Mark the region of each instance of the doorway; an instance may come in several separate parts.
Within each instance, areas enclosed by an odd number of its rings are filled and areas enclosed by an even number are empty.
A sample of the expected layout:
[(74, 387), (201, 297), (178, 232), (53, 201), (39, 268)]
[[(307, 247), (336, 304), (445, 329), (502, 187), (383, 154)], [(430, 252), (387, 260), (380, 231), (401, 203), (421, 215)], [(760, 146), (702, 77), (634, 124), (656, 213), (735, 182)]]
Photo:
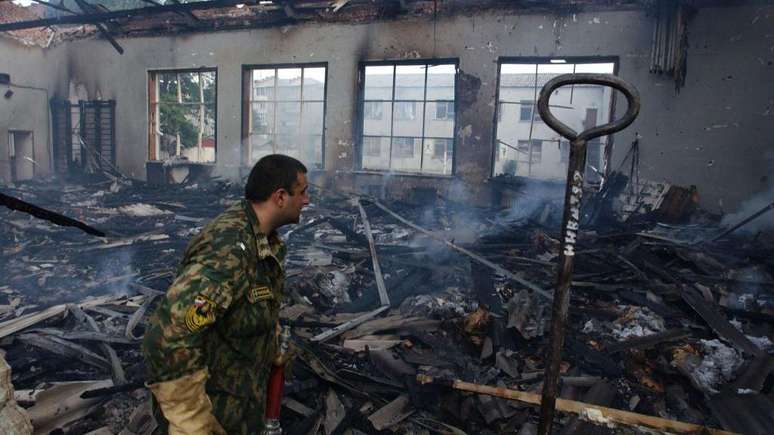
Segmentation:
[(30, 131), (13, 131), (9, 131), (8, 144), (9, 158), (11, 173), (11, 180), (14, 182), (32, 179), (35, 173), (35, 157), (33, 133)]

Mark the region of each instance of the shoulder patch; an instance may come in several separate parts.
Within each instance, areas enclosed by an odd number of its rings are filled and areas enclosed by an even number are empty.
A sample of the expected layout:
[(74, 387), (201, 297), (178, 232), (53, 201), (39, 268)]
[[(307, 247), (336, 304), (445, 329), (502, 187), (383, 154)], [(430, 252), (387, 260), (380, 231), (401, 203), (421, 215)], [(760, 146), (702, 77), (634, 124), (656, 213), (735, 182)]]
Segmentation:
[(269, 287), (265, 286), (261, 286), (259, 287), (253, 287), (248, 291), (247, 298), (250, 303), (257, 303), (255, 302), (271, 299), (274, 297)]
[(197, 332), (203, 328), (215, 322), (215, 317), (213, 309), (214, 303), (206, 297), (199, 295), (194, 300), (193, 304), (188, 309), (186, 313), (185, 320), (186, 327), (192, 332)]

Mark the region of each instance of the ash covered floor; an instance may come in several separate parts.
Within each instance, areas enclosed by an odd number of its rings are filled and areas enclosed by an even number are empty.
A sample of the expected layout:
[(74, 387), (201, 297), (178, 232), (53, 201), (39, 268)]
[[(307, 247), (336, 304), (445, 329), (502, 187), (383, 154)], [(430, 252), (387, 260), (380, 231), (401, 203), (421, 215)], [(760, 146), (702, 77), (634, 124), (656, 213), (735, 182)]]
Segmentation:
[[(281, 231), (288, 245), (286, 299), (281, 315), (302, 351), (286, 384), (282, 423), (287, 433), (534, 433), (539, 410), (528, 403), (448, 388), (452, 380), (540, 395), (551, 312), (550, 296), (555, 283), (561, 203), (547, 195), (523, 195), (507, 208), (485, 209), (428, 197), (421, 204), (360, 196), (362, 215), (353, 194), (316, 187), (300, 224)], [(635, 208), (624, 194), (614, 201), (599, 194), (588, 202), (579, 237), (562, 364), (561, 398), (741, 433), (763, 433), (772, 425), (772, 338), (774, 323), (774, 239), (765, 233), (736, 232), (713, 241), (722, 231), (719, 218), (689, 207), (667, 209), (639, 194)], [(170, 283), (187, 242), (210, 219), (242, 196), (242, 184), (216, 181), (157, 189), (141, 183), (105, 180), (74, 184), (33, 182), (2, 189), (8, 195), (79, 220), (108, 234), (104, 239), (3, 208), (0, 213), (5, 225), (0, 237), (0, 345), (11, 368), (16, 400), (28, 411), (38, 432), (83, 433), (152, 433), (140, 342), (149, 313)], [(633, 425), (604, 420), (594, 425), (594, 413), (557, 413), (557, 433), (634, 433)], [(368, 219), (390, 306), (382, 308), (363, 218)], [(370, 313), (372, 317), (349, 328), (339, 326)], [(660, 223), (678, 217), (682, 224)], [(389, 210), (415, 225), (400, 222)]]

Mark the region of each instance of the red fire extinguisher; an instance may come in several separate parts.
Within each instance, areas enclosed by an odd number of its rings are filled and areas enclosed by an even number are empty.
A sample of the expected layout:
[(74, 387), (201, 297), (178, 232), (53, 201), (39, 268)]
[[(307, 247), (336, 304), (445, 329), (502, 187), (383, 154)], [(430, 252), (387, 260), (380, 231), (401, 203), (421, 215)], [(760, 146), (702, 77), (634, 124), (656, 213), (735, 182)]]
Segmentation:
[(279, 338), (279, 351), (273, 363), (268, 382), (266, 411), (265, 416), (265, 428), (264, 435), (282, 435), (282, 430), (280, 423), (280, 413), (282, 397), (284, 385), (284, 371), (289, 350), (290, 338), (290, 330), (289, 326), (283, 326)]

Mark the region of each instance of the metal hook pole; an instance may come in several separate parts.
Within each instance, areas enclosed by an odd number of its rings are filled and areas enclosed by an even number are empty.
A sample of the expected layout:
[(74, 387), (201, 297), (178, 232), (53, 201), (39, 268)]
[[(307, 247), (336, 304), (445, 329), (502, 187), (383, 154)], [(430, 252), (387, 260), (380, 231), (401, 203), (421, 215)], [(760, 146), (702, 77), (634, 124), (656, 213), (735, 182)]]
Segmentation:
[[(546, 358), (538, 435), (547, 435), (551, 433), (557, 395), (562, 350), (564, 338), (564, 327), (567, 318), (570, 295), (570, 290), (575, 254), (575, 245), (579, 229), (580, 213), (586, 157), (587, 140), (619, 131), (631, 124), (639, 113), (640, 101), (639, 96), (635, 88), (615, 76), (603, 74), (567, 74), (558, 76), (551, 80), (541, 89), (538, 107), (541, 116), (546, 124), (561, 135), (570, 140), (570, 151), (561, 236), (557, 282), (553, 298), (550, 341)], [(628, 110), (622, 118), (605, 125), (591, 128), (579, 134), (556, 118), (550, 111), (549, 100), (554, 90), (562, 86), (576, 84), (593, 84), (612, 87), (621, 91), (628, 99)]]

